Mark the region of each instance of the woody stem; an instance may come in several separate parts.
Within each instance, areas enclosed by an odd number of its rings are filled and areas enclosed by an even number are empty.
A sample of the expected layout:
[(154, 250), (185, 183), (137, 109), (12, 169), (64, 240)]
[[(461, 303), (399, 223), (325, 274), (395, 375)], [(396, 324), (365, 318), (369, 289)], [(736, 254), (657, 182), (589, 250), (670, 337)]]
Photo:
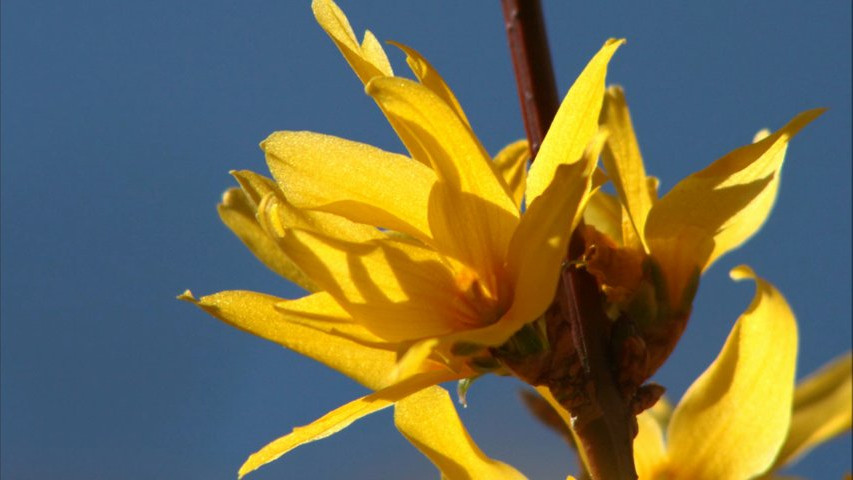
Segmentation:
[[(585, 386), (582, 392), (569, 392), (570, 387), (552, 381), (548, 386), (558, 400), (574, 394), (573, 404), (563, 403), (573, 418), (573, 427), (584, 451), (590, 473), (595, 480), (613, 480), (636, 479), (632, 450), (633, 430), (631, 424), (634, 418), (627, 403), (620, 394), (614, 379), (610, 347), (610, 329), (595, 279), (583, 269), (569, 268), (561, 278), (555, 301), (559, 308), (561, 319), (569, 324), (586, 366), (582, 380)], [(541, 6), (539, 0), (501, 0), (526, 133), (534, 159), (559, 106), (559, 102)], [(569, 260), (577, 259), (583, 251), (583, 240), (576, 229), (570, 243)], [(583, 399), (579, 406), (576, 398), (579, 393)]]

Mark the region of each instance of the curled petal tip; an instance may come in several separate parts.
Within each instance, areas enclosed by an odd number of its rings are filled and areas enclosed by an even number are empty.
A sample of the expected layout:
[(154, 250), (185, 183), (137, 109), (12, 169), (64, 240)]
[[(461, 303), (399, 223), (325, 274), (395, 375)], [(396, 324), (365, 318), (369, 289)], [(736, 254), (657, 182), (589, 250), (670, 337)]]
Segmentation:
[(197, 299), (193, 296), (192, 292), (188, 289), (187, 288), (184, 292), (176, 297), (178, 300), (187, 301), (193, 303), (197, 303)]
[(742, 264), (732, 269), (729, 274), (731, 279), (738, 281), (748, 279), (752, 279), (756, 278), (756, 274), (752, 268), (746, 265)]

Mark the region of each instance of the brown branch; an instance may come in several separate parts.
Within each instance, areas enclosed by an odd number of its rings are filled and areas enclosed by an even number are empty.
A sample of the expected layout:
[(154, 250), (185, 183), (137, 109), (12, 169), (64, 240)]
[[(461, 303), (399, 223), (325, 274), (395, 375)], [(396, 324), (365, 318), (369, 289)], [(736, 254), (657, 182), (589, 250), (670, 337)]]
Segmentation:
[[(631, 480), (637, 478), (633, 460), (632, 445), (635, 420), (629, 404), (621, 394), (614, 378), (610, 342), (610, 322), (604, 312), (600, 294), (594, 278), (583, 269), (568, 267), (561, 278), (554, 307), (557, 313), (548, 317), (566, 326), (548, 329), (550, 331), (571, 331), (573, 352), (552, 352), (561, 365), (552, 366), (547, 384), (554, 395), (572, 414), (575, 430), (585, 450), (592, 476), (597, 480)], [(541, 6), (539, 0), (502, 0), (506, 28), (528, 141), (534, 159), (559, 106), (559, 102)], [(584, 251), (584, 242), (577, 230), (572, 235), (568, 260), (578, 259)], [(570, 368), (563, 359), (573, 357), (582, 368)], [(561, 370), (572, 370), (572, 374), (563, 376)]]
[(557, 91), (541, 6), (539, 0), (502, 0), (506, 31), (513, 63), (523, 118), (532, 158), (535, 156), (559, 106), (559, 97)]

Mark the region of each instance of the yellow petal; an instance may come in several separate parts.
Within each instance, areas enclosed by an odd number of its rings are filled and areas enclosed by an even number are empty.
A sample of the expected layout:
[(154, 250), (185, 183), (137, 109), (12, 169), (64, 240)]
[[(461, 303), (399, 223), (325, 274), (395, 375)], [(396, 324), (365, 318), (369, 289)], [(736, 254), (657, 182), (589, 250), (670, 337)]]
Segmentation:
[(257, 220), (263, 229), (273, 238), (280, 239), (287, 229), (295, 228), (313, 231), (334, 238), (356, 242), (361, 242), (374, 239), (385, 238), (386, 234), (375, 227), (361, 223), (357, 223), (335, 214), (318, 211), (304, 210), (296, 208), (286, 200), (280, 192), (273, 192), (264, 196), (258, 206)]
[(514, 234), (507, 259), (507, 272), (515, 288), (512, 305), (504, 316), (496, 323), (484, 328), (464, 332), (447, 339), (446, 342), (464, 341), (489, 345), (500, 345), (527, 323), (532, 322), (544, 312), (553, 299), (571, 233), (579, 221), (589, 193), (592, 171), (607, 135), (597, 135), (584, 154), (584, 161), (559, 166), (548, 189), (529, 206)]
[(487, 457), (472, 440), (461, 421), (447, 391), (435, 385), (399, 401), (395, 406), (394, 420), (397, 427), (408, 440), (434, 463), (441, 473), (443, 478), (458, 480), (477, 480), (481, 479), (500, 480), (520, 480), (526, 478), (514, 468), (506, 464)]
[(520, 140), (508, 145), (497, 154), (494, 159), (494, 164), (498, 173), (503, 178), (511, 193), (515, 204), (520, 210), (522, 203), (526, 186), (527, 166), (527, 162), (531, 158), (527, 140)]
[(788, 437), (776, 461), (778, 468), (793, 461), (817, 445), (851, 428), (851, 405), (853, 405), (853, 357), (850, 352), (826, 366), (800, 383), (795, 390), (793, 414)]
[(464, 124), (469, 125), (467, 118), (454, 94), (434, 67), (417, 51), (407, 46), (393, 41), (389, 43), (399, 48), (405, 52), (407, 56), (406, 61), (412, 71), (421, 83), (439, 96), (448, 105), (455, 111)]
[(279, 191), (275, 181), (264, 176), (248, 170), (233, 170), (228, 172), (237, 180), (247, 199), (256, 210), (263, 197), (271, 193), (278, 193)]
[[(558, 414), (568, 428), (574, 440), (574, 446), (583, 445), (573, 428), (573, 423), (571, 415), (556, 399), (547, 386), (536, 386), (535, 389), (551, 406)], [(585, 449), (575, 447), (580, 460), (585, 467), (585, 471), (590, 471), (588, 458)]]
[(527, 179), (526, 204), (531, 205), (536, 198), (543, 193), (552, 180), (558, 165), (572, 163), (578, 161), (598, 130), (598, 122), (605, 89), (604, 83), (608, 64), (616, 50), (625, 41), (609, 39), (587, 65), (568, 92), (561, 105), (545, 137), (535, 160), (531, 166)]
[(364, 44), (360, 45), (348, 20), (342, 10), (332, 0), (313, 0), (312, 9), (317, 21), (330, 37), (363, 83), (367, 83), (372, 78), (376, 76), (393, 76), (390, 64), (384, 51), (373, 35), (367, 32), (364, 39)]
[[(648, 216), (644, 234), (652, 253), (664, 263), (667, 251), (677, 244), (685, 251), (693, 251), (697, 257), (692, 259), (693, 265), (703, 270), (721, 255), (739, 246), (755, 233), (765, 221), (774, 203), (778, 187), (780, 172), (789, 140), (806, 125), (822, 113), (822, 108), (805, 112), (795, 117), (784, 127), (761, 141), (737, 149), (719, 159), (703, 170), (687, 177), (656, 203)], [(712, 250), (684, 245), (684, 240), (689, 238), (694, 245), (711, 242)], [(681, 243), (671, 240), (681, 236)], [(689, 235), (682, 235), (685, 230), (691, 230)]]
[(284, 314), (276, 309), (276, 304), (284, 301), (280, 298), (250, 291), (224, 291), (195, 300), (189, 292), (179, 297), (194, 304), (211, 315), (235, 327), (284, 346), (289, 349), (318, 361), (368, 387), (374, 389), (385, 387), (396, 362), (396, 354), (391, 351), (373, 348), (339, 337), (332, 336), (300, 324), (299, 320), (323, 317), (339, 321), (348, 320), (349, 316), (328, 294), (318, 293), (296, 300), (287, 302), (291, 309)]
[(380, 105), (387, 116), (406, 128), (421, 144), (428, 159), (439, 179), (432, 192), (429, 211), (430, 228), (437, 247), (441, 252), (455, 257), (476, 270), (484, 277), (490, 276), (489, 268), (496, 264), (496, 259), (502, 259), (519, 215), (505, 184), (495, 171), (490, 158), (471, 131), (445, 102), (428, 88), (406, 79), (396, 78), (376, 78), (368, 84), (367, 91)]
[(586, 161), (559, 166), (553, 178), (553, 182), (527, 209), (513, 237), (507, 261), (507, 269), (515, 287), (513, 302), (509, 312), (499, 323), (513, 332), (526, 323), (534, 320), (542, 314), (552, 302), (571, 234), (580, 219), (589, 192), (591, 174), (606, 137), (600, 134), (585, 152)]
[(413, 377), (374, 393), (351, 402), (332, 411), (308, 425), (294, 428), (291, 433), (270, 443), (249, 457), (238, 471), (239, 479), (263, 465), (273, 461), (300, 445), (325, 438), (345, 428), (360, 418), (385, 408), (406, 397), (418, 391), (441, 382), (451, 380), (455, 377), (447, 372), (430, 372)]
[(622, 235), (621, 224), (622, 208), (618, 199), (614, 196), (598, 189), (591, 197), (584, 210), (583, 217), (586, 224), (592, 226), (597, 230), (616, 242), (618, 245), (622, 245)]
[(277, 132), (268, 137), (261, 145), (272, 173), (288, 201), (300, 208), (316, 209), (337, 214), (358, 222), (393, 229), (426, 241), (430, 238), (427, 211), (430, 190), (436, 176), (426, 167), (403, 156), (386, 152), (371, 146), (334, 137), (308, 132)]
[(716, 360), (690, 387), (673, 413), (667, 436), (673, 478), (706, 479), (745, 479), (761, 474), (771, 466), (784, 441), (790, 423), (797, 347), (797, 328), (794, 316), (783, 296), (771, 284), (759, 278), (747, 267), (741, 266), (731, 271), (733, 279), (752, 278), (756, 283), (756, 294), (751, 304), (738, 320)]
[(278, 246), (276, 240), (268, 235), (256, 220), (256, 209), (244, 191), (235, 188), (224, 192), (222, 203), (218, 205), (218, 211), (221, 219), (238, 237), (260, 261), (270, 269), (308, 291), (315, 291), (319, 288), (297, 267), (291, 261)]
[(642, 235), (647, 215), (652, 206), (651, 197), (649, 193), (647, 179), (642, 159), (623, 92), (621, 88), (615, 86), (607, 89), (601, 114), (601, 125), (611, 133), (602, 154), (602, 162), (626, 210), (633, 235), (622, 235), (626, 240), (624, 246), (648, 251), (643, 242)]
[(287, 231), (280, 241), (282, 247), (302, 270), (324, 290), (328, 292), (361, 324), (377, 335), (388, 341), (416, 340), (428, 337), (440, 336), (464, 327), (468, 321), (477, 322), (475, 312), (466, 310), (467, 304), (461, 301), (454, 277), (440, 257), (430, 250), (404, 241), (390, 238), (358, 243), (331, 238), (316, 232), (295, 229)]
[(634, 439), (633, 446), (635, 465), (639, 480), (654, 480), (665, 470), (667, 461), (667, 455), (663, 437), (663, 432), (659, 423), (647, 410), (637, 417), (639, 430), (637, 435)]

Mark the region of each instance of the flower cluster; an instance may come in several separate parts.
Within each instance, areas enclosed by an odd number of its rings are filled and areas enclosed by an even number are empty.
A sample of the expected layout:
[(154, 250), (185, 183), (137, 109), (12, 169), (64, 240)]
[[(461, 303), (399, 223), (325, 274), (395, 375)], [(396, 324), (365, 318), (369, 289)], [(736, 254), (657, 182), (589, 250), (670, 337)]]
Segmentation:
[[(467, 435), (441, 382), (471, 379), (486, 373), (516, 374), (543, 353), (557, 355), (549, 317), (563, 273), (580, 268), (594, 277), (614, 340), (618, 382), (630, 398), (669, 356), (686, 324), (701, 273), (723, 254), (739, 246), (759, 229), (773, 207), (788, 140), (820, 114), (819, 109), (802, 113), (776, 132), (767, 132), (686, 178), (661, 197), (655, 179), (646, 175), (622, 89), (605, 85), (607, 65), (623, 41), (609, 39), (591, 59), (565, 97), (532, 165), (526, 141), (511, 143), (492, 159), (475, 135), (458, 101), (435, 69), (416, 50), (396, 43), (416, 79), (396, 76), (381, 44), (369, 30), (359, 42), (343, 12), (330, 0), (314, 0), (314, 14), (388, 120), (409, 153), (403, 156), (357, 142), (311, 132), (275, 132), (261, 143), (272, 178), (247, 171), (232, 172), (240, 186), (226, 191), (218, 210), (223, 221), (266, 266), (310, 292), (300, 299), (284, 299), (249, 291), (226, 291), (196, 299), (188, 292), (181, 296), (219, 319), (326, 364), (374, 391), (279, 439), (252, 455), (240, 469), (240, 477), (302, 444), (333, 434), (361, 417), (394, 404), (397, 428), (436, 464), (446, 478), (524, 478), (516, 469), (485, 456)], [(743, 266), (732, 273), (757, 283), (756, 299), (736, 324), (719, 357), (696, 382), (668, 418), (659, 407), (639, 415), (634, 458), (641, 478), (747, 478), (762, 474), (850, 426), (850, 356), (795, 390), (796, 323), (780, 292)], [(546, 383), (530, 381), (572, 427), (571, 414)], [(583, 240), (583, 255), (566, 258), (573, 232)], [(615, 195), (600, 188), (610, 182)]]

